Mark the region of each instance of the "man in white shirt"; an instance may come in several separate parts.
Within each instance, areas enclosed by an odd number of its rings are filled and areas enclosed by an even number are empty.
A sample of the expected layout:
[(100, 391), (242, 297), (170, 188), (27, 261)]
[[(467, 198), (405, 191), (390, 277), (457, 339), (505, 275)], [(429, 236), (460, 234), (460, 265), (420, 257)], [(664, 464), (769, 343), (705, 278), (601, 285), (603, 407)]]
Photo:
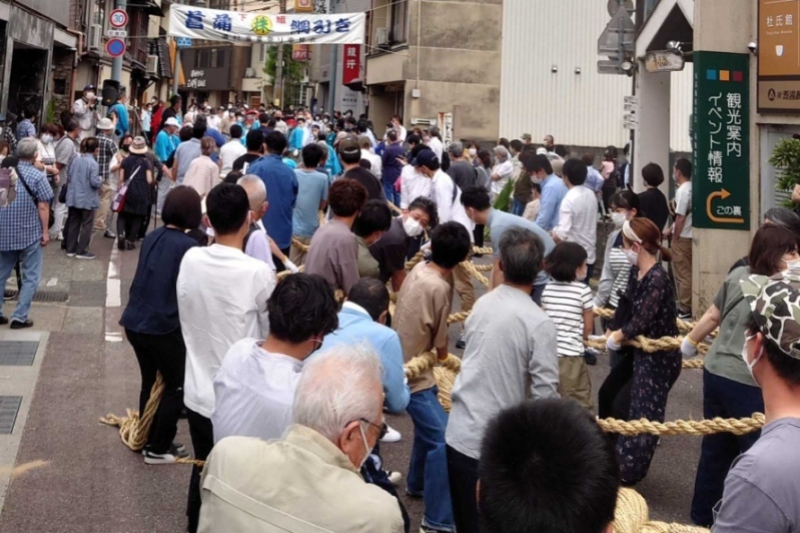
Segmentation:
[(227, 353), (214, 379), (215, 407), (211, 417), (215, 443), (229, 436), (255, 437), (267, 440), (279, 438), (292, 421), (292, 404), (304, 361), (322, 345), (324, 337), (338, 328), (337, 303), (332, 290), (324, 278), (301, 273), (288, 276), (277, 285), (268, 302), (270, 332), (266, 339), (247, 338), (234, 344)]
[(679, 318), (690, 321), (692, 317), (692, 185), (691, 181), (692, 171), (692, 164), (688, 159), (680, 158), (675, 162), (674, 171), (674, 178), (678, 186), (676, 193), (676, 213), (675, 222), (671, 230), (666, 233), (672, 237), (673, 267), (677, 289)]
[(371, 165), (371, 171), (380, 181), (382, 177), (382, 158), (373, 152), (372, 145), (369, 137), (365, 135), (360, 135), (358, 140), (361, 150), (361, 158), (369, 161)]
[(561, 203), (558, 224), (552, 231), (552, 235), (555, 242), (573, 242), (582, 246), (587, 251), (587, 276), (585, 280), (578, 280), (587, 283), (592, 276), (596, 255), (597, 210), (598, 210), (597, 197), (591, 190), (584, 186), (588, 173), (587, 166), (579, 159), (570, 159), (563, 164), (563, 181), (568, 190)]
[(84, 89), (81, 98), (77, 99), (73, 104), (72, 109), (73, 114), (80, 122), (81, 131), (79, 137), (79, 141), (94, 135), (95, 131), (95, 126), (98, 120), (98, 116), (96, 110), (96, 97), (94, 85), (87, 85)]
[[(177, 281), (177, 294), (182, 333), (186, 347), (186, 361), (184, 399), (195, 458), (204, 460), (210, 452), (214, 442), (211, 418), (215, 403), (213, 379), (230, 347), (244, 338), (266, 339), (269, 328), (267, 302), (276, 284), (275, 274), (267, 264), (247, 256), (242, 251), (244, 238), (250, 227), (250, 207), (246, 191), (241, 186), (222, 183), (211, 190), (206, 199), (206, 221), (214, 230), (216, 243), (208, 247), (196, 247), (188, 251), (183, 259)], [(188, 510), (190, 532), (196, 531), (200, 504), (200, 468), (194, 467), (190, 484)]]
[(258, 175), (248, 174), (238, 179), (237, 184), (245, 189), (250, 204), (251, 214), (251, 223), (247, 235), (245, 236), (243, 249), (246, 255), (264, 262), (274, 271), (276, 271), (270, 239), (263, 225), (262, 219), (269, 207), (266, 187)]
[(403, 144), (406, 140), (407, 134), (407, 130), (402, 124), (402, 118), (398, 115), (394, 115), (391, 120), (391, 122), (397, 132), (398, 136), (398, 140)]
[(439, 129), (436, 125), (430, 129), (430, 138), (427, 144), (440, 160), (442, 159), (444, 150), (444, 146), (441, 138), (441, 134)]
[(247, 148), (242, 144), (241, 139), (243, 133), (243, 129), (239, 124), (230, 125), (230, 140), (220, 148), (219, 158), (220, 172), (220, 178), (224, 179), (233, 169), (234, 162), (240, 157), (247, 153)]

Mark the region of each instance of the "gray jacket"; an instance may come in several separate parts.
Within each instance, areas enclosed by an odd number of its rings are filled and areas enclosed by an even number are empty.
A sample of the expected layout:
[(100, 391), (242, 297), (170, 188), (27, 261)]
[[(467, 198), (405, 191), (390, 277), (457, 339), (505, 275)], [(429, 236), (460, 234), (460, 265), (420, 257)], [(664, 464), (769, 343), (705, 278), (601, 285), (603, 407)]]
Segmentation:
[(98, 190), (103, 180), (99, 171), (99, 165), (92, 154), (81, 154), (80, 156), (73, 159), (68, 168), (68, 175), (67, 206), (87, 210), (99, 209), (100, 205)]

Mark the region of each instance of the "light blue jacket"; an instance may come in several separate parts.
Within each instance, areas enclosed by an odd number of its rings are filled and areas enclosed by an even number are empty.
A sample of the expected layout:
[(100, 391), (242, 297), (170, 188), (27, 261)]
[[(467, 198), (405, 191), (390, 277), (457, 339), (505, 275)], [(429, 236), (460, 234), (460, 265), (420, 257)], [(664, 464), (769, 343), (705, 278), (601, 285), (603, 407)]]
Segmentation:
[(323, 353), (326, 349), (341, 345), (353, 345), (366, 342), (370, 344), (380, 357), (384, 372), (383, 384), (385, 395), (385, 406), (390, 413), (401, 413), (408, 405), (410, 398), (410, 392), (408, 386), (404, 383), (403, 354), (399, 338), (396, 332), (390, 328), (375, 322), (364, 309), (347, 301), (338, 316), (339, 320), (339, 329), (326, 336), (319, 353)]
[(562, 201), (568, 190), (562, 179), (554, 174), (550, 174), (541, 184), (540, 210), (535, 223), (548, 232), (558, 225), (560, 206)]
[(103, 179), (100, 174), (99, 169), (99, 165), (92, 154), (80, 154), (80, 156), (76, 157), (68, 167), (68, 180), (67, 199), (66, 206), (86, 210), (92, 210), (100, 207), (98, 191)]

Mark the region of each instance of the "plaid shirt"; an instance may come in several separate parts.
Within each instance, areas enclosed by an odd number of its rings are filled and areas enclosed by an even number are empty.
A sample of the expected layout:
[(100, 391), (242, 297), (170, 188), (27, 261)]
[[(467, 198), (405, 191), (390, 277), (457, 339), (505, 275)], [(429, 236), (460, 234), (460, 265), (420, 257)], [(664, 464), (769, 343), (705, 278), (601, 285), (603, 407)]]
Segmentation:
[[(47, 180), (44, 172), (37, 169), (27, 161), (19, 161), (17, 168), (19, 178), (16, 187), (16, 199), (5, 208), (0, 209), (0, 251), (16, 251), (25, 249), (40, 240), (43, 232), (38, 210), (37, 202), (50, 202), (53, 198), (53, 191)], [(23, 179), (36, 197), (34, 202), (22, 183)]]
[(100, 133), (96, 137), (99, 142), (99, 154), (97, 157), (97, 162), (99, 166), (99, 171), (104, 183), (108, 182), (110, 162), (118, 150), (115, 141), (104, 133)]
[(16, 153), (17, 140), (13, 131), (10, 126), (7, 125), (2, 127), (2, 134), (0, 134), (0, 138), (8, 143), (10, 148), (9, 155), (12, 155)]
[(29, 119), (23, 119), (17, 126), (17, 138), (21, 140), (28, 137), (36, 138), (36, 131), (35, 127)]

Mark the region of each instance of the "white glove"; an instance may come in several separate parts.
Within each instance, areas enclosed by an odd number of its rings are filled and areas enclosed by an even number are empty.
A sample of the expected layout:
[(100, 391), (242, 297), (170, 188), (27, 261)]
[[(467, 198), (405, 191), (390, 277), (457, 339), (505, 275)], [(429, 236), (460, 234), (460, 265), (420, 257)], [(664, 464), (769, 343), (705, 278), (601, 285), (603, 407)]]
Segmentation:
[(287, 258), (283, 263), (285, 268), (286, 268), (295, 274), (299, 272), (299, 268), (291, 261)]
[(622, 346), (622, 344), (614, 340), (613, 334), (612, 336), (607, 337), (606, 345), (608, 350), (611, 351), (617, 351), (621, 350)]
[(689, 358), (693, 357), (697, 355), (697, 347), (691, 342), (687, 336), (683, 340), (681, 346), (681, 352), (685, 358)]

